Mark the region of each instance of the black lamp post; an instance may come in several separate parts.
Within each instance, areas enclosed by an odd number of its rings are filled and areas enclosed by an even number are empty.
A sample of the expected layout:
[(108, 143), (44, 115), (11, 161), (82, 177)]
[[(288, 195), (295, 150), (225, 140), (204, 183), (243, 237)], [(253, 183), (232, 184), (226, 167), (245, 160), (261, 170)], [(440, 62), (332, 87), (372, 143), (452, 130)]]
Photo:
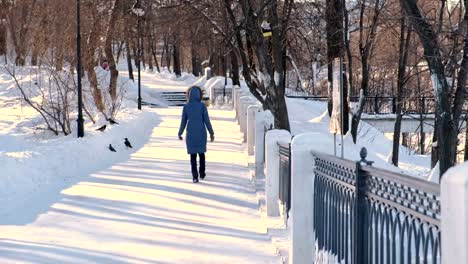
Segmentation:
[(228, 73), (227, 58), (227, 54), (229, 53), (225, 53), (224, 56), (224, 67), (225, 77), (225, 81), (223, 91), (223, 101), (225, 100), (226, 96), (226, 88), (228, 81)]
[(78, 98), (78, 113), (77, 126), (78, 132), (77, 130), (77, 135), (79, 138), (84, 137), (84, 125), (83, 112), (82, 105), (83, 107), (82, 96), (82, 76), (81, 53), (81, 44), (80, 21), (80, 0), (76, 0), (76, 8), (77, 16), (76, 14), (77, 24), (77, 70)]
[(138, 18), (137, 23), (137, 51), (137, 59), (138, 63), (137, 67), (138, 71), (138, 109), (141, 110), (142, 108), (141, 87), (141, 17), (143, 14), (143, 9), (141, 8), (141, 4), (140, 0), (137, 0), (133, 7), (133, 11)]

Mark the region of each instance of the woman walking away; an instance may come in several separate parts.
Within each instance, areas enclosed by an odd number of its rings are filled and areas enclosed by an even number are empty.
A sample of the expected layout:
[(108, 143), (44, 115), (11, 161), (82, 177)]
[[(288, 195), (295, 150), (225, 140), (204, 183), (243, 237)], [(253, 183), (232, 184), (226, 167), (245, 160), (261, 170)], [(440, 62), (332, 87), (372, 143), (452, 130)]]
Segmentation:
[[(201, 102), (202, 96), (202, 91), (200, 87), (194, 86), (187, 90), (188, 103), (183, 108), (182, 118), (178, 136), (180, 140), (183, 140), (182, 135), (187, 125), (186, 140), (187, 151), (191, 158), (191, 167), (194, 184), (198, 182), (198, 178), (203, 179), (205, 178), (205, 156), (207, 140), (207, 134), (206, 130), (208, 129), (212, 143), (214, 140), (214, 132), (209, 118), (208, 111), (204, 103)], [(198, 172), (197, 165), (197, 153), (200, 159), (200, 166)]]

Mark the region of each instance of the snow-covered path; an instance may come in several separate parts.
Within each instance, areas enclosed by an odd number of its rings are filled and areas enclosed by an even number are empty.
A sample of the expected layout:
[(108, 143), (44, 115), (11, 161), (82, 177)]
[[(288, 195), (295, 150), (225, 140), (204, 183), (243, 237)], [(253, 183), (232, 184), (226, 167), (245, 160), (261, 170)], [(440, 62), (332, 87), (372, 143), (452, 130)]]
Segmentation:
[(241, 136), (232, 111), (209, 109), (216, 135), (216, 141), (208, 145), (207, 162), (207, 179), (197, 184), (192, 184), (188, 157), (184, 143), (176, 138), (182, 108), (145, 109), (145, 111), (155, 111), (162, 120), (153, 130), (149, 141), (126, 160), (103, 170), (82, 177), (78, 183), (61, 192), (47, 210), (27, 225), (0, 225), (0, 263), (237, 263), (280, 263), (279, 259), (269, 239), (259, 214), (256, 194), (250, 182), (246, 165), (245, 147), (241, 143)]

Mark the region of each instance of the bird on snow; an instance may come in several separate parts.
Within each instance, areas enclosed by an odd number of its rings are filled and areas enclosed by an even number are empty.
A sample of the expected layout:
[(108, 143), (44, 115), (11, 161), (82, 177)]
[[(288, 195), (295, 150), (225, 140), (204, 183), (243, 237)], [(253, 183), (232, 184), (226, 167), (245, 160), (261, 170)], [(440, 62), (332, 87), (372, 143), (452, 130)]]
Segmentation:
[(133, 148), (129, 140), (127, 139), (129, 138), (125, 138), (124, 141), (125, 146), (128, 148)]
[(109, 147), (108, 147), (111, 152), (116, 152), (116, 151), (112, 145), (110, 144), (109, 143)]
[(100, 131), (103, 132), (106, 128), (108, 126), (104, 125), (102, 126), (97, 129), (96, 130), (96, 131)]
[(118, 124), (120, 124), (111, 118), (109, 118), (108, 121), (109, 121), (111, 125)]

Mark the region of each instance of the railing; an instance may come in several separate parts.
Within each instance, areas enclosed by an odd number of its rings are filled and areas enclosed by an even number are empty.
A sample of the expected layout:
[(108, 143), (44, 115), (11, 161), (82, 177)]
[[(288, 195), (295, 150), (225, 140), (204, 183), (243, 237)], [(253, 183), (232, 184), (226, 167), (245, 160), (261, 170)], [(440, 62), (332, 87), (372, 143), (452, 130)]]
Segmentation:
[[(403, 114), (435, 114), (435, 97), (401, 97), (401, 108)], [(396, 97), (386, 96), (367, 96), (363, 99), (365, 100), (364, 107), (364, 113), (371, 114), (395, 114), (397, 106)], [(299, 95), (293, 94), (295, 95), (288, 95), (289, 98), (304, 99), (308, 99), (318, 101), (327, 101), (329, 97), (325, 96), (317, 96)], [(356, 102), (360, 99), (354, 96), (350, 98), (352, 102)]]
[(361, 162), (353, 162), (328, 155), (313, 152), (315, 165), (314, 206), (314, 226), (319, 252), (326, 252), (335, 256), (340, 263), (366, 264), (381, 263), (441, 263), (440, 195), (439, 185), (400, 174), (375, 168), (362, 164), (365, 159), (365, 153)]
[(291, 147), (289, 143), (287, 144), (279, 144), (279, 174), (279, 199), (282, 205), (283, 205), (283, 209), (287, 218), (289, 217), (289, 212), (291, 205), (291, 165), (290, 161), (291, 153)]
[(228, 98), (232, 98), (232, 88), (227, 88), (229, 89), (223, 88), (214, 88), (212, 92), (213, 94), (210, 96), (212, 97), (211, 99), (212, 101), (216, 101), (218, 97), (222, 96), (222, 97), (226, 96)]

